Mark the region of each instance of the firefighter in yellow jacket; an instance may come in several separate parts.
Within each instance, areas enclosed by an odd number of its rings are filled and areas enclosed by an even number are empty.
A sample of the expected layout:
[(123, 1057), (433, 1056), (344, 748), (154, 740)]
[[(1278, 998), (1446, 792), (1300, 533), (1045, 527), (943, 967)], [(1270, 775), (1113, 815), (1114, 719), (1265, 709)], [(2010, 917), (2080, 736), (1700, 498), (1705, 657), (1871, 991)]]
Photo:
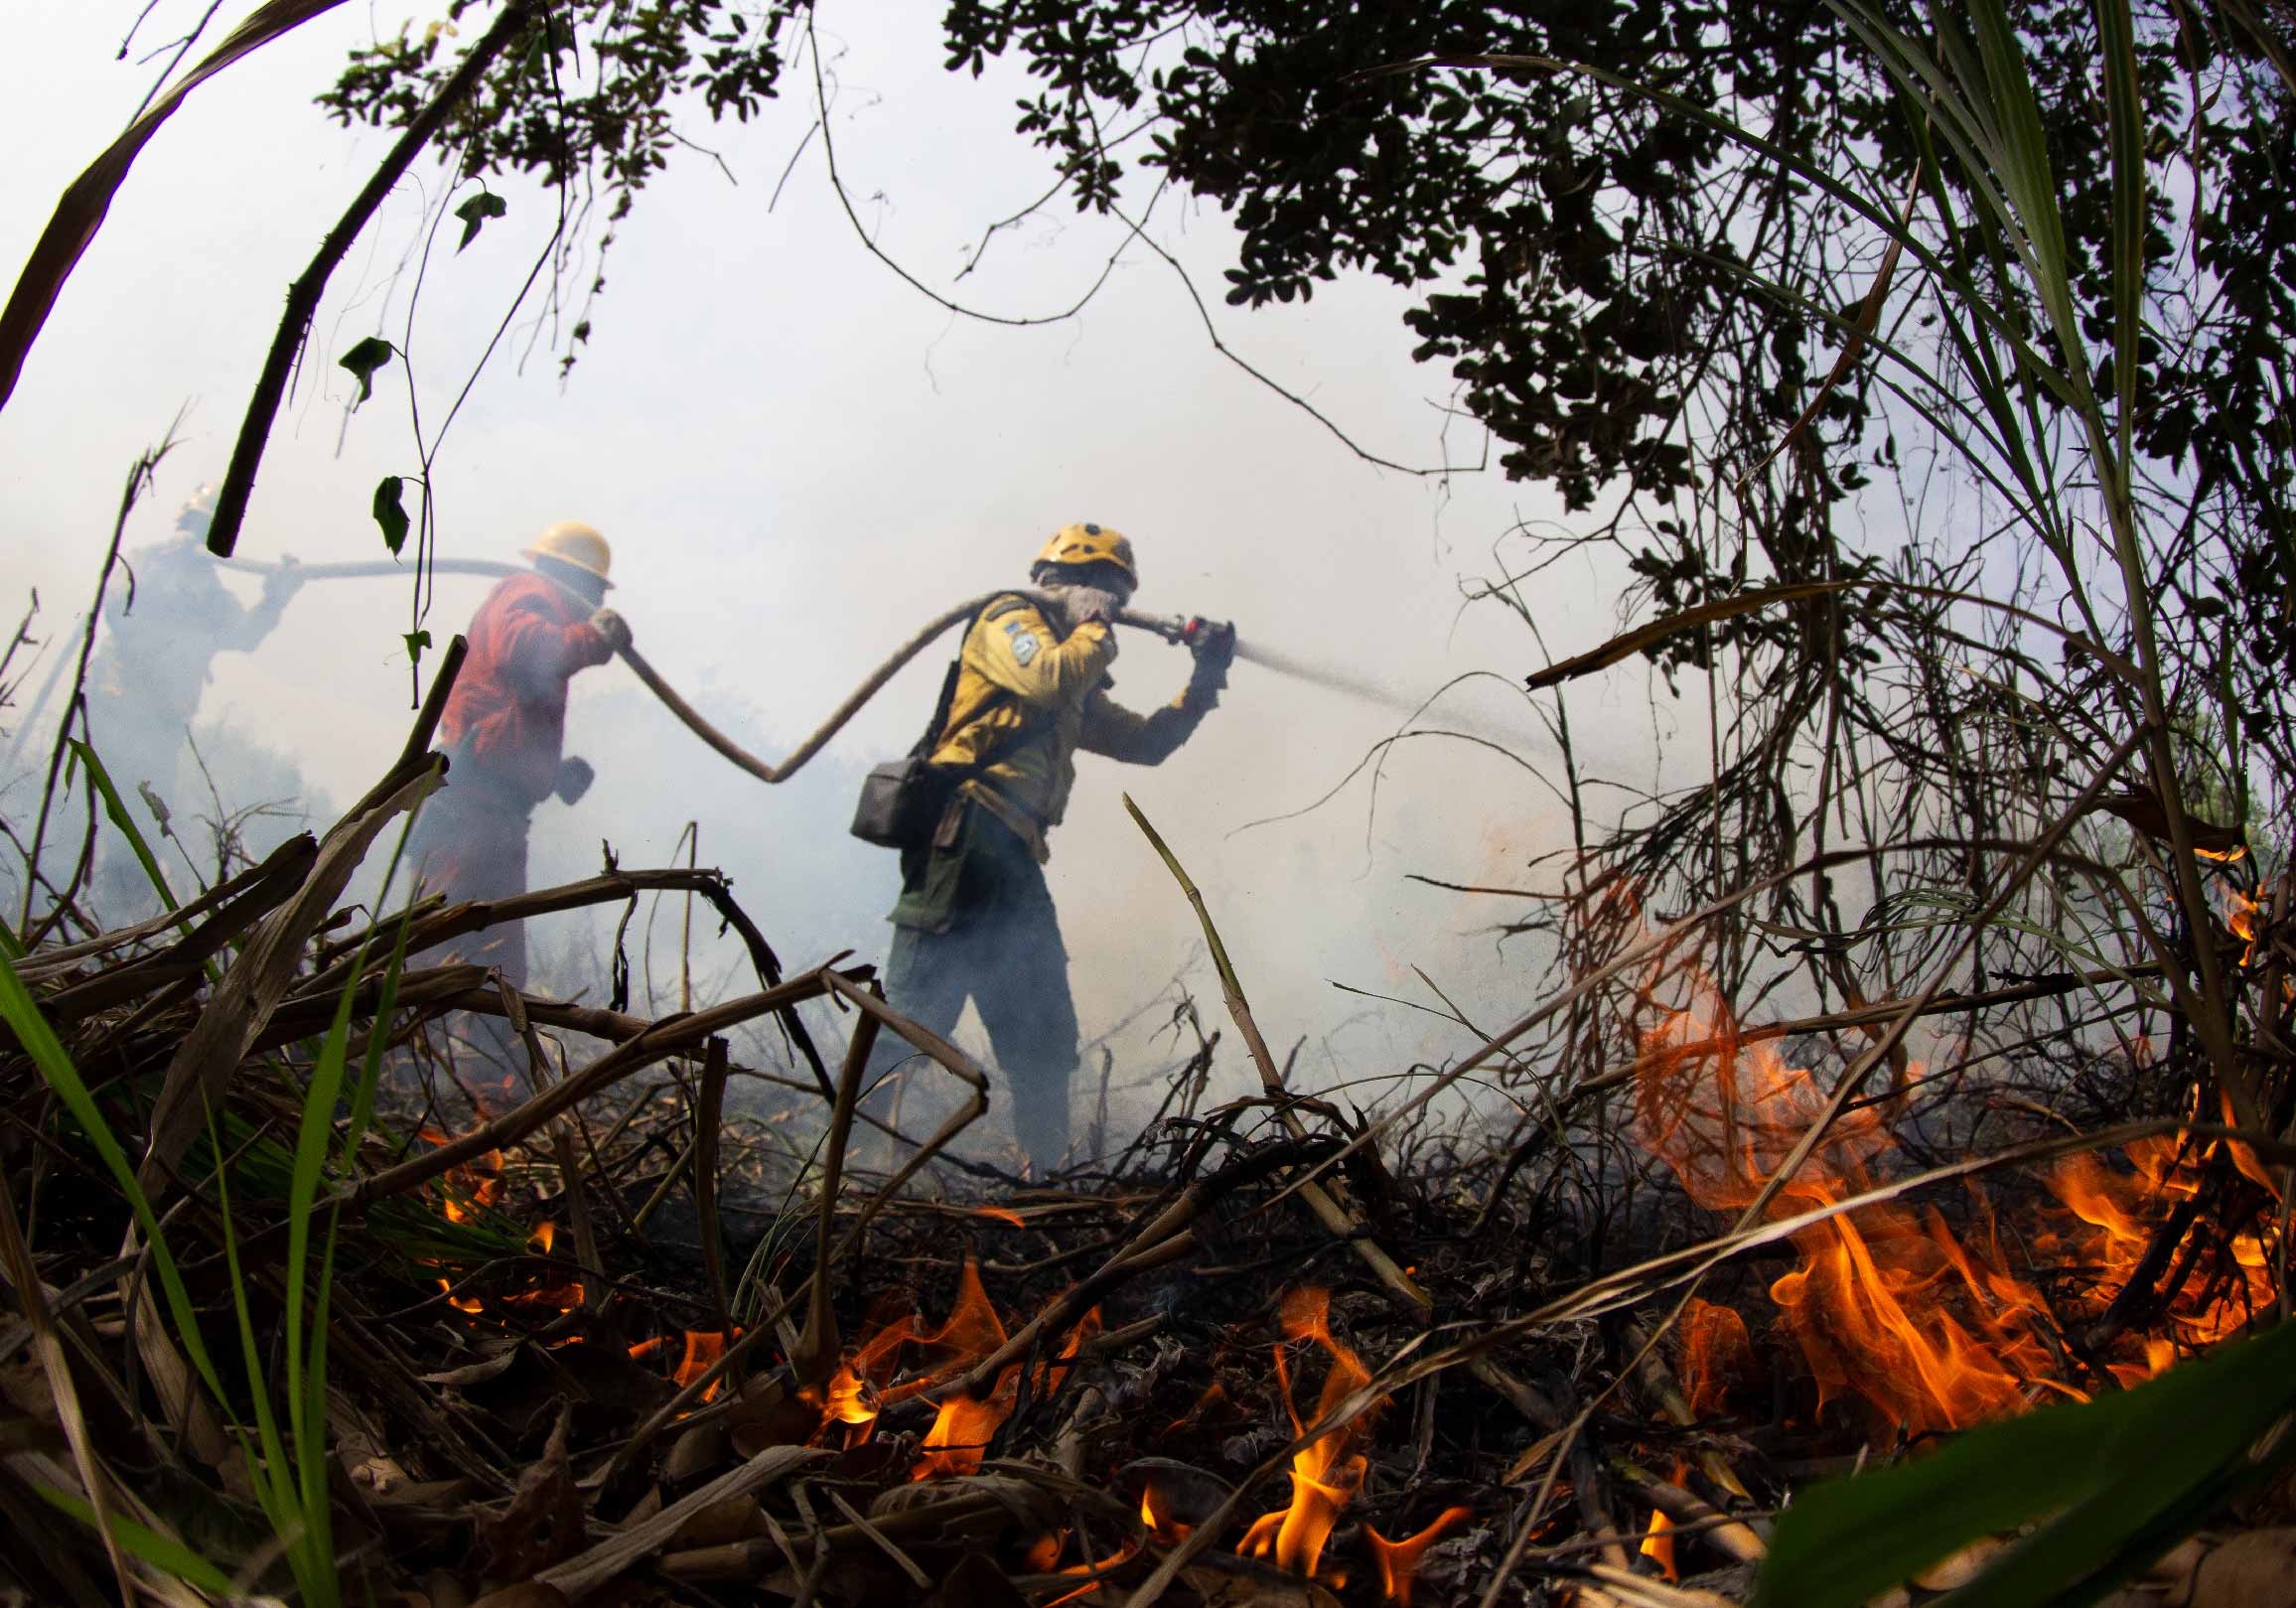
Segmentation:
[[(1158, 765), (1184, 744), (1218, 700), (1233, 651), (1234, 629), (1198, 622), (1184, 634), (1196, 660), (1188, 686), (1170, 703), (1144, 716), (1113, 701), (1108, 671), (1119, 651), (1113, 622), (1139, 582), (1130, 542), (1114, 530), (1086, 522), (1062, 528), (1042, 549), (1031, 575), (1045, 604), (1016, 593), (994, 599), (973, 623), (962, 645), (954, 696), (930, 758), (934, 766), (964, 777), (928, 847), (906, 851), (886, 986), (891, 1005), (945, 1038), (971, 999), (989, 1032), (1017, 1139), (1040, 1175), (1060, 1162), (1070, 1146), (1070, 1081), (1078, 1057), (1078, 1033), (1056, 911), (1041, 868), (1049, 856), (1047, 834), (1066, 814), (1078, 750), (1133, 764)], [(887, 1035), (874, 1070), (884, 1072), (907, 1052)]]

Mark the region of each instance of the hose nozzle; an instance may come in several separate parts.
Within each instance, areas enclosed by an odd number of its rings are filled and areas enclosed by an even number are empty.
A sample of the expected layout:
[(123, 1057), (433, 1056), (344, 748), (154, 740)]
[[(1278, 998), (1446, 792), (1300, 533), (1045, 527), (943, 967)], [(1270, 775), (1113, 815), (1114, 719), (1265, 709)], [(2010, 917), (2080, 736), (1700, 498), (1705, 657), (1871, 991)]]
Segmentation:
[(1208, 633), (1221, 628), (1219, 623), (1200, 616), (1176, 615), (1166, 618), (1152, 617), (1124, 610), (1119, 616), (1121, 623), (1148, 631), (1172, 645), (1193, 647)]

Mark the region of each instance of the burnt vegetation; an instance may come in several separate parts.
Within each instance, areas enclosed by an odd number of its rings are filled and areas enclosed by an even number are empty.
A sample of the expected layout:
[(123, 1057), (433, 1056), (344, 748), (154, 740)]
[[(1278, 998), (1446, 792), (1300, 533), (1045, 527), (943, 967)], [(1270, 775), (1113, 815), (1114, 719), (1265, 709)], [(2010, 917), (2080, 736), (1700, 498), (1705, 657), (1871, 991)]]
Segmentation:
[[(2267, 1604), (2290, 1600), (2288, 1196), (2296, 1147), (2290, 840), (2296, 61), (2285, 5), (1309, 6), (956, 0), (942, 22), (952, 72), (1026, 67), (1017, 132), (1049, 153), (1056, 204), (1132, 220), (1159, 184), (1220, 203), (1238, 229), (1226, 300), (1248, 309), (1367, 271), (1410, 290), (1409, 327), (1512, 477), (1553, 489), (1569, 517), (1504, 532), (1470, 598), (1521, 621), (1523, 703), (1562, 757), (1535, 768), (1571, 838), (1486, 898), (1525, 979), (1511, 1021), (1479, 1021), (1428, 981), (1460, 1052), (1322, 1091), (1272, 1050), (1181, 844), (1134, 815), (1200, 917), (1221, 989), (1173, 1016), (1183, 1060), (1143, 1133), (1098, 1130), (1067, 1171), (1024, 1179), (980, 1132), (993, 1075), (886, 1007), (866, 966), (789, 973), (721, 877), (698, 868), (626, 869), (491, 906), (344, 896), (448, 772), (430, 740), (459, 657), (435, 655), (406, 750), (330, 829), (171, 875), (89, 743), (82, 689), (48, 732), (0, 947), (0, 1578), (25, 1601), (490, 1603), (1379, 1604)], [(344, 121), (427, 132), (472, 231), (537, 185), (560, 209), (543, 292), (564, 304), (567, 364), (589, 333), (602, 253), (698, 119), (828, 113), (810, 7), (457, 3), (458, 24), (360, 51), (324, 100)], [(429, 952), (500, 923), (692, 900), (739, 940), (751, 976), (658, 1010), (617, 978), (603, 1005), (554, 1000)], [(1691, 733), (1651, 789), (1588, 771), (1573, 749), (1573, 701), (1647, 666)], [(1548, 579), (1589, 553), (1619, 578), (1617, 636), (1558, 658)], [(908, 1040), (932, 1126), (863, 1098), (862, 1073), (881, 1034)], [(107, 855), (168, 905), (129, 926), (95, 896)], [(251, 407), (233, 468), (247, 497), (276, 399)], [(12, 373), (39, 325), (21, 290), (1, 328)], [(0, 666), (15, 702), (37, 644), (25, 627)], [(481, 1018), (512, 1064), (473, 1053)]]

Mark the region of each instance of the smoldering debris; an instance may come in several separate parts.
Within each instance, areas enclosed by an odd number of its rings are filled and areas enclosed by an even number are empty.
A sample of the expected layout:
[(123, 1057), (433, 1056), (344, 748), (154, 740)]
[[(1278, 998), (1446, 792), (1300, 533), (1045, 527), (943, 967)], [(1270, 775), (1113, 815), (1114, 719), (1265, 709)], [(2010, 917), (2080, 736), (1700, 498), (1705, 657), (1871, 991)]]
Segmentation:
[[(1128, 1603), (1457, 1604), (1482, 1600), (1712, 1607), (1747, 1596), (1790, 1495), (1902, 1439), (1950, 1437), (2057, 1397), (2128, 1391), (2226, 1342), (2278, 1298), (2277, 1200), (2256, 1155), (2179, 1110), (2127, 1123), (2143, 1082), (2069, 1084), (1990, 1116), (1979, 1161), (1911, 1172), (1878, 1106), (1811, 1127), (1832, 1035), (1863, 1033), (1877, 1012), (1744, 1026), (1699, 960), (1705, 928), (1656, 928), (1599, 877), (1563, 906), (1572, 984), (1443, 1077), (1490, 1069), (1526, 1101), (1516, 1133), (1462, 1132), (1297, 1091), (1258, 1031), (1240, 958), (1162, 840), (1223, 984), (1224, 1022), (1198, 1017), (1157, 1120), (1108, 1162), (1027, 1180), (951, 1153), (998, 1094), (980, 1065), (885, 1006), (869, 966), (841, 958), (791, 971), (721, 873), (696, 865), (611, 870), (491, 904), (345, 904), (353, 874), (442, 777), (429, 710), (402, 757), (351, 811), (154, 920), (80, 939), (51, 915), (4, 967), (0, 1158), (37, 1181), (28, 1217), (9, 1193), (0, 1245), (22, 1305), (5, 1380), (24, 1424), (4, 1467), (66, 1500), (11, 1507), (28, 1544), (0, 1563), (40, 1600), (121, 1574), (392, 1602)], [(693, 897), (740, 947), (747, 974), (666, 1013), (549, 997), (440, 954), (493, 925), (658, 896)], [(2273, 979), (2296, 951), (2285, 893), (2229, 908), (2221, 941), (2278, 1035), (2294, 1006)], [(904, 1039), (954, 1097), (931, 1134), (882, 1118), (861, 1082), (880, 1035)], [(2239, 1559), (2283, 1544), (2269, 1527), (2162, 1560), (2159, 1580), (2209, 1608), (2245, 1608)], [(1257, 1093), (1208, 1100), (1204, 1076), (1222, 1046), (1242, 1047)], [(1967, 1578), (2000, 1551), (1984, 1536), (1913, 1578), (1909, 1593)], [(110, 1560), (90, 1514), (133, 1520), (139, 1539)], [(472, 1020), (502, 1024), (508, 1060), (475, 1057)], [(1539, 1068), (1578, 1043), (1580, 1072), (1557, 1086)], [(1810, 1132), (1822, 1140), (1790, 1183), (1782, 1155)], [(2025, 982), (1986, 1009), (2088, 983)], [(144, 1474), (159, 1445), (183, 1449), (167, 1482)], [(248, 1530), (247, 1478), (277, 1542)], [(1979, 1175), (2017, 1201), (2014, 1237)], [(2242, 1522), (2285, 1517), (2268, 1496)]]

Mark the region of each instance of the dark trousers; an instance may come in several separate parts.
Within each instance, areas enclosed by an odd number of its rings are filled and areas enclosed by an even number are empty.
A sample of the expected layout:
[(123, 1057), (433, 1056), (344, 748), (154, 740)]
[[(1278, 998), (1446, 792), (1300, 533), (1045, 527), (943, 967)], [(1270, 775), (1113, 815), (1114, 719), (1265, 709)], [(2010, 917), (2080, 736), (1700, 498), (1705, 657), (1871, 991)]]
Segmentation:
[[(1026, 843), (986, 811), (966, 804), (963, 822), (951, 846), (904, 855), (904, 894), (892, 918), (897, 925), (885, 981), (891, 1007), (946, 1039), (970, 1000), (989, 1031), (996, 1074), (990, 1100), (1008, 1099), (1014, 1136), (1040, 1176), (1065, 1159), (1070, 1139), (1070, 1082), (1077, 1060), (1078, 1033), (1058, 918), (1041, 867)], [(924, 1137), (961, 1097), (954, 1080), (919, 1058), (910, 1062), (902, 1127), (914, 1137)], [(881, 1037), (870, 1068), (872, 1084), (916, 1053), (890, 1032)], [(881, 1115), (891, 1109), (892, 1097), (884, 1094), (870, 1103)]]
[[(478, 768), (459, 761), (450, 773), (447, 787), (426, 801), (408, 844), (408, 860), (422, 892), (441, 895), (448, 903), (500, 901), (526, 892), (529, 811), (511, 793), (491, 783)], [(527, 958), (523, 923), (507, 922), (456, 940), (430, 958), (435, 962), (458, 961), (497, 968), (512, 988), (523, 991), (527, 980)], [(527, 1076), (526, 1055), (500, 1016), (474, 1015), (466, 1018), (469, 1043), (493, 1069), (481, 1082), (495, 1087), (505, 1098), (521, 1090)]]

